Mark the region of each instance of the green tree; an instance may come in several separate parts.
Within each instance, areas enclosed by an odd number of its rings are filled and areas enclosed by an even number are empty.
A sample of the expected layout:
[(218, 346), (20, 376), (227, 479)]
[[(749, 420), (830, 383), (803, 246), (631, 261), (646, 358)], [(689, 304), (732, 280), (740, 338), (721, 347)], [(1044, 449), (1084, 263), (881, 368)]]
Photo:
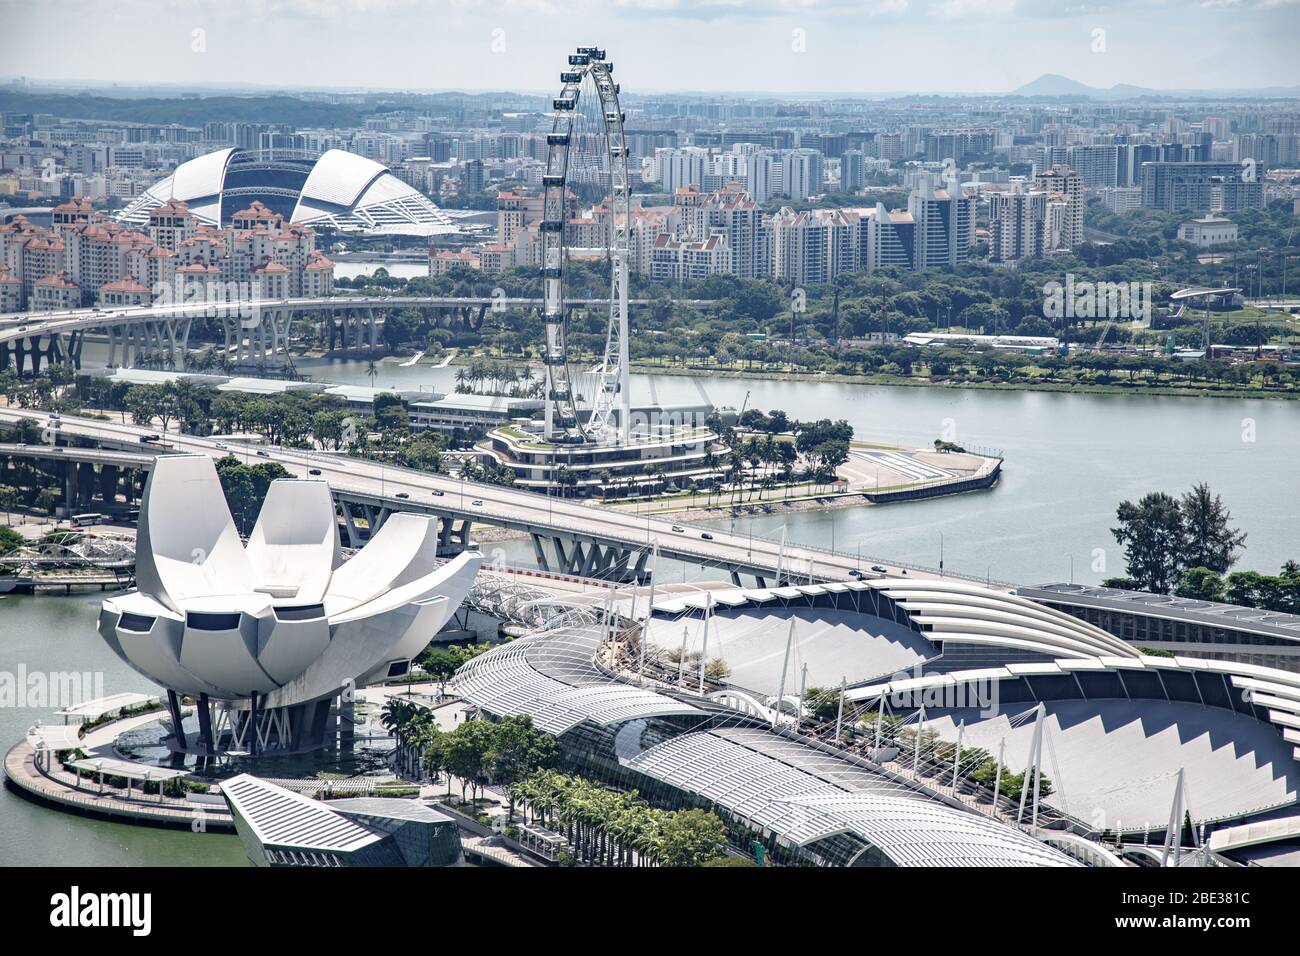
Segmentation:
[(1224, 582), (1218, 573), (1209, 567), (1197, 566), (1186, 569), (1174, 593), (1179, 596), (1209, 601), (1223, 601), (1225, 597)]
[(484, 782), (489, 769), (488, 754), (494, 743), (493, 725), (481, 720), (470, 720), (461, 724), (448, 736), (445, 755), (447, 771), (461, 780), (462, 802), (465, 797), (466, 787), (470, 788), (473, 797), (477, 799), (478, 789)]
[(714, 813), (699, 808), (674, 812), (664, 823), (660, 839), (662, 848), (661, 861), (666, 866), (690, 867), (699, 866), (723, 855), (726, 845), (726, 829), (722, 820)]
[(1112, 529), (1112, 533), (1125, 550), (1128, 574), (1143, 590), (1167, 595), (1178, 580), (1182, 569), (1185, 546), (1185, 530), (1179, 502), (1171, 496), (1162, 492), (1154, 492), (1146, 495), (1136, 504), (1126, 500), (1117, 509), (1118, 527)]
[(1181, 498), (1181, 510), (1184, 528), (1185, 542), (1182, 558), (1185, 566), (1191, 568), (1206, 568), (1224, 575), (1235, 562), (1246, 539), (1246, 534), (1230, 526), (1231, 515), (1220, 496), (1213, 494), (1206, 483), (1198, 483)]
[(14, 552), (24, 544), (25, 538), (18, 532), (7, 526), (0, 526), (0, 554), (8, 554)]
[(234, 455), (228, 455), (216, 462), (216, 470), (231, 513), (241, 534), (246, 535), (252, 531), (271, 482), (279, 478), (291, 477), (289, 472), (276, 462), (264, 462), (251, 466), (241, 463)]
[(513, 785), (542, 769), (551, 769), (559, 763), (559, 751), (554, 737), (533, 727), (531, 715), (506, 717), (493, 726), (493, 739), (485, 757), (494, 784), (507, 786), (510, 793), (509, 816), (513, 821), (515, 809), (515, 793)]

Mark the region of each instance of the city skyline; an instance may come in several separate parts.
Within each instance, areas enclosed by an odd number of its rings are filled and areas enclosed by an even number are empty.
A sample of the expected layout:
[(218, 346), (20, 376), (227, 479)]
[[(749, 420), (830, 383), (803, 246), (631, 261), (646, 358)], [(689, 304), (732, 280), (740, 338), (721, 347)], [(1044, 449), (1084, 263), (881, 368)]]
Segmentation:
[[(1300, 444), (1300, 74), (1292, 63), (1300, 0), (120, 0), (0, 3), (0, 551), (0, 840), (7, 866), (267, 866), (275, 869), (457, 866), (601, 870), (703, 868), (1197, 868), (1194, 892), (1132, 893), (1105, 878), (1101, 907), (1071, 892), (1071, 924), (1240, 930), (1260, 911), (1240, 874), (1300, 864), (1300, 517), (1278, 486)], [(154, 913), (184, 919), (196, 886), (169, 878), (141, 894), (52, 892), (18, 907), (57, 927), (124, 912), (147, 937)], [(995, 913), (1005, 879), (965, 878), (948, 906)]]
[[(748, 95), (941, 93), (986, 94), (1006, 93), (1051, 73), (1103, 90), (1119, 84), (1169, 91), (1252, 89), (1300, 84), (1289, 40), (1300, 26), (1300, 4), (1294, 0), (1210, 0), (1119, 5), (1008, 0), (758, 0), (754, 2), (631, 0), (610, 4), (537, 0), (243, 0), (224, 4), (192, 0), (160, 19), (146, 0), (126, 0), (108, 17), (87, 0), (57, 0), (39, 7), (0, 0), (0, 18), (14, 27), (5, 78), (122, 85), (169, 85), (379, 89), (548, 91), (550, 78), (541, 68), (560, 59), (573, 43), (598, 35), (618, 64), (621, 79), (640, 92), (723, 92)], [(131, 46), (148, 51), (147, 70), (124, 66), (119, 55), (69, 61), (59, 50), (90, 47), (121, 52)], [(312, 63), (330, 62), (330, 74), (305, 74), (293, 51), (313, 49)], [(386, 49), (380, 64), (356, 53), (369, 43)], [(1250, 48), (1250, 57), (1225, 57), (1224, 50)], [(1005, 56), (1006, 37), (1014, 37), (1015, 56)]]

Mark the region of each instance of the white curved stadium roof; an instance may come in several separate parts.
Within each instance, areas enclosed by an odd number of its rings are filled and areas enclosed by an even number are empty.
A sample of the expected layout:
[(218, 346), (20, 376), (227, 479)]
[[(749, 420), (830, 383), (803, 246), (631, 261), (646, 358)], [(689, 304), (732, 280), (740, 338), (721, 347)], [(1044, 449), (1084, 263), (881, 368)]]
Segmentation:
[(666, 716), (706, 718), (706, 710), (676, 697), (618, 682), (594, 666), (593, 657), (602, 637), (601, 627), (547, 630), (491, 649), (463, 666), (454, 679), (455, 690), (467, 701), (499, 717), (529, 713), (541, 729), (560, 735), (584, 722), (619, 730), (615, 744), (619, 762), (636, 772), (703, 797), (757, 827), (771, 831), (788, 845), (805, 846), (841, 835), (876, 848), (893, 863), (904, 866), (1070, 866), (1073, 861), (1018, 829), (940, 800), (871, 769), (757, 727), (719, 726), (701, 720), (664, 740), (654, 735), (643, 748), (640, 733), (647, 719)]
[[(331, 149), (315, 160), (298, 192), (289, 221), (314, 227), (369, 234), (427, 236), (456, 232), (456, 227), (442, 210), (382, 164), (348, 151)], [(172, 199), (185, 202), (199, 221), (215, 226), (252, 200), (229, 197), (229, 209), (223, 201), (232, 163), (238, 163), (242, 172), (241, 193), (250, 194), (249, 176), (255, 172), (260, 161), (256, 153), (231, 147), (197, 157), (178, 166), (173, 174), (142, 193), (118, 217), (120, 221), (139, 226), (147, 224), (150, 211)], [(274, 161), (267, 160), (267, 190), (284, 192), (286, 186), (270, 176)]]
[[(1130, 645), (1098, 627), (1024, 597), (972, 583), (945, 578), (928, 579), (886, 579), (768, 589), (738, 589), (676, 596), (654, 603), (655, 613), (671, 616), (704, 609), (711, 601), (725, 623), (726, 610), (749, 609), (756, 620), (771, 614), (772, 602), (779, 600), (796, 604), (828, 594), (857, 592), (864, 597), (875, 591), (886, 596), (907, 615), (919, 634), (929, 641), (955, 645), (978, 645), (1039, 654), (1050, 658), (1139, 657), (1139, 653)], [(770, 638), (780, 643), (783, 632)], [(820, 615), (829, 620), (829, 611)]]

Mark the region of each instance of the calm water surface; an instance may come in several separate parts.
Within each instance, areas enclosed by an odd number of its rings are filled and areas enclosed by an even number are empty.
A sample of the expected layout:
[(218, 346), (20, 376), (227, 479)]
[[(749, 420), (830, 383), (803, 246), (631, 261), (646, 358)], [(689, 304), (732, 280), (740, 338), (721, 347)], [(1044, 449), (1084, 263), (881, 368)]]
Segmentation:
[[(735, 528), (778, 537), (783, 524), (792, 540), (923, 564), (938, 564), (941, 544), (947, 569), (1027, 584), (1069, 580), (1092, 582), (1123, 572), (1123, 557), (1109, 532), (1118, 502), (1158, 489), (1176, 493), (1205, 480), (1226, 500), (1238, 525), (1249, 533), (1243, 567), (1274, 573), (1286, 559), (1300, 558), (1300, 511), (1293, 500), (1300, 466), (1300, 404), (1287, 402), (864, 386), (827, 383), (773, 382), (638, 375), (633, 378), (635, 400), (680, 403), (707, 399), (719, 405), (780, 408), (797, 418), (846, 418), (861, 439), (922, 446), (946, 431), (964, 445), (1001, 449), (1007, 458), (1002, 482), (989, 491), (928, 501), (734, 519)], [(241, 865), (246, 861), (237, 838), (127, 827), (52, 812), (0, 791), (0, 861), (16, 864), (86, 863), (100, 865), (179, 864)], [(94, 631), (99, 594), (64, 598), (11, 596), (0, 600), (0, 669), (102, 670), (106, 693), (154, 689), (113, 655)], [(400, 367), (391, 362), (380, 365), (376, 385), (451, 392), (456, 368)], [(319, 381), (368, 384), (367, 363), (318, 360), (298, 366)], [(35, 719), (51, 719), (47, 711), (0, 707), (0, 745), (10, 746)], [(531, 545), (506, 541), (500, 547), (511, 560), (531, 561)], [(696, 576), (697, 571), (679, 566), (663, 568), (664, 581)]]
[[(1241, 566), (1274, 574), (1286, 559), (1300, 559), (1300, 510), (1292, 499), (1300, 469), (1300, 402), (876, 386), (637, 375), (633, 377), (634, 400), (675, 404), (707, 399), (719, 405), (785, 409), (793, 418), (847, 418), (860, 439), (923, 446), (946, 432), (967, 446), (1000, 449), (1006, 457), (1002, 481), (989, 491), (927, 501), (735, 519), (735, 527), (777, 537), (784, 523), (792, 540), (928, 565), (938, 565), (941, 545), (946, 569), (1020, 583), (1069, 580), (1073, 555), (1073, 580), (1092, 583), (1123, 573), (1123, 556), (1110, 533), (1118, 503), (1156, 489), (1178, 494), (1203, 480), (1225, 499), (1237, 524), (1249, 534)], [(440, 369), (383, 364), (375, 384), (412, 389), (454, 390), (455, 365)], [(318, 380), (367, 383), (365, 362), (322, 361), (299, 366)], [(530, 557), (530, 546), (507, 551)]]
[[(233, 835), (192, 833), (126, 825), (58, 812), (31, 802), (6, 787), (0, 790), (0, 863), (7, 865), (91, 865), (98, 866), (187, 865), (244, 866), (248, 862), (238, 838)], [(29, 672), (102, 672), (104, 694), (158, 691), (155, 687), (120, 661), (100, 638), (94, 626), (102, 594), (68, 596), (7, 596), (0, 599), (0, 669), (13, 674), (23, 664)], [(6, 750), (21, 738), (35, 721), (62, 722), (52, 714), (57, 708), (0, 707), (0, 747)]]

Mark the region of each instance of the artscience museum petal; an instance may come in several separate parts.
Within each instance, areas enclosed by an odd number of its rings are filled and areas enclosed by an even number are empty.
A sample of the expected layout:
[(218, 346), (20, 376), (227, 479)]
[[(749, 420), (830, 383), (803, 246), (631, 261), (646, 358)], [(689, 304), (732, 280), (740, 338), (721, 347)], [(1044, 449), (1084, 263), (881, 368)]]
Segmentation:
[(166, 688), (175, 726), (180, 727), (180, 697), (193, 697), (199, 708), (199, 733), (193, 741), (176, 734), (176, 749), (221, 750), (223, 734), (233, 746), (247, 748), (257, 738), (265, 749), (300, 750), (322, 745), (333, 699), (346, 689), (406, 673), (412, 660), (449, 619), (472, 586), (481, 558), (471, 551), (445, 562), (437, 557), (437, 519), (416, 514), (394, 513), (353, 558), (343, 561), (331, 492), (325, 481), (282, 479), (272, 482), (256, 524), (246, 544), (239, 537), (211, 458), (195, 454), (158, 457), (145, 490), (138, 525), (137, 590), (103, 601), (98, 629), (109, 646), (135, 670)]

